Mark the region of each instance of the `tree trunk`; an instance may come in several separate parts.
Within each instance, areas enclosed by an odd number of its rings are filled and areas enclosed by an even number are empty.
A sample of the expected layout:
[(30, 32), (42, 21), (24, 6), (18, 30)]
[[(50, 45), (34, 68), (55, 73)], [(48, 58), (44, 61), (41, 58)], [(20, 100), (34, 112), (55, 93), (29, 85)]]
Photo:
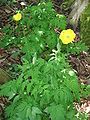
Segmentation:
[(68, 17), (72, 24), (73, 23), (77, 28), (78, 22), (78, 21), (82, 13), (88, 4), (89, 2), (89, 0), (75, 0), (74, 4), (71, 6), (72, 10), (70, 14), (69, 13), (69, 17)]

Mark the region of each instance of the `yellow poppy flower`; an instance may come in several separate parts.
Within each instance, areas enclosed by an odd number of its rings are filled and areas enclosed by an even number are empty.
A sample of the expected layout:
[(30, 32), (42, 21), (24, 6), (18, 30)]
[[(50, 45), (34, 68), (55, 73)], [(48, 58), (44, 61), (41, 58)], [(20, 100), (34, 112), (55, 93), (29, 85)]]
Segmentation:
[(59, 38), (60, 38), (63, 44), (65, 44), (72, 43), (74, 40), (76, 36), (76, 35), (73, 30), (69, 29), (65, 30), (63, 30), (60, 34)]
[(21, 13), (16, 13), (18, 14), (13, 15), (13, 20), (17, 21), (21, 20), (22, 16)]

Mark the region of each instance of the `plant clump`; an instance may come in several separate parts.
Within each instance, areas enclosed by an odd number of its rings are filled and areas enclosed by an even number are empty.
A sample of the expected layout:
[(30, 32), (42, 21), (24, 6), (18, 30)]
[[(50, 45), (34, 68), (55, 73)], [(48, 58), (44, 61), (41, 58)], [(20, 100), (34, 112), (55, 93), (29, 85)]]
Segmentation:
[[(42, 2), (35, 6), (30, 6), (26, 7), (23, 11), (14, 15), (14, 19), (13, 24), (3, 28), (4, 33), (4, 37), (2, 38), (1, 43), (0, 45), (3, 47), (7, 47), (13, 45), (17, 45), (21, 50), (24, 54), (22, 57), (22, 65), (18, 65), (19, 73), (20, 73), (18, 77), (14, 80), (12, 80), (0, 86), (0, 96), (5, 96), (10, 100), (10, 104), (5, 108), (5, 118), (8, 120), (63, 120), (76, 120), (78, 119), (76, 110), (75, 109), (73, 103), (75, 101), (79, 101), (80, 99), (80, 86), (79, 86), (77, 77), (74, 71), (69, 64), (68, 59), (68, 55), (72, 53), (73, 54), (78, 54), (84, 50), (87, 50), (87, 48), (81, 41), (79, 42), (75, 42), (75, 37), (76, 35), (73, 30), (70, 29), (66, 30), (66, 17), (63, 15), (57, 15), (57, 14), (53, 8), (53, 6), (51, 2)], [(49, 51), (49, 55), (48, 59), (42, 58), (41, 56), (45, 51)], [(60, 31), (58, 35), (55, 30), (57, 29)]]

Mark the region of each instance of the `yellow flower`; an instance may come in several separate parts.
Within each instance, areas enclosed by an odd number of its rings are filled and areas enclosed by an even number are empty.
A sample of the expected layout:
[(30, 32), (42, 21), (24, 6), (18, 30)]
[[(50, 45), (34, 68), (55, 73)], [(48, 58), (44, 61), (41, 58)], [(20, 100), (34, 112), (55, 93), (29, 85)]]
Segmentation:
[(76, 35), (73, 30), (69, 29), (65, 30), (63, 30), (60, 34), (59, 38), (60, 38), (63, 44), (65, 44), (72, 43), (74, 40), (76, 36)]
[(13, 20), (17, 21), (21, 20), (22, 16), (21, 13), (16, 13), (18, 14), (13, 15)]

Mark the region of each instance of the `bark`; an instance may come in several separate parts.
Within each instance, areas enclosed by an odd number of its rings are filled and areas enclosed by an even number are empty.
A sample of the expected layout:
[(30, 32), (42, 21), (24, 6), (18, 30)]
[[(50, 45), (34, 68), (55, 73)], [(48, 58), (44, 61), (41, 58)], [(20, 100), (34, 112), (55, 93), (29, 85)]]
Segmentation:
[(82, 13), (88, 4), (89, 2), (89, 0), (75, 0), (74, 4), (71, 6), (72, 10), (69, 15), (69, 17), (68, 17), (71, 22), (72, 23), (77, 26), (78, 25), (78, 21)]

